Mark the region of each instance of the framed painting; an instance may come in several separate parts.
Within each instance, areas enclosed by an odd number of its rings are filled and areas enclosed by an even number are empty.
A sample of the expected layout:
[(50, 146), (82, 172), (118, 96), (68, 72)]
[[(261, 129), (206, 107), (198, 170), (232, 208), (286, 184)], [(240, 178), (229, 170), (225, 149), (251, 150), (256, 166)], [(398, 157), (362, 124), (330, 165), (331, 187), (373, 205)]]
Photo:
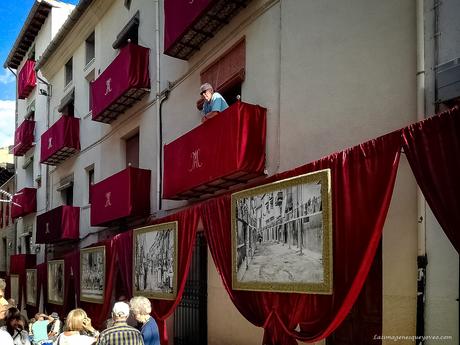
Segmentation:
[(35, 269), (27, 269), (26, 272), (26, 304), (33, 306), (37, 306), (37, 270)]
[(63, 305), (64, 303), (64, 283), (65, 285), (64, 276), (64, 268), (65, 270), (64, 260), (53, 260), (48, 262), (47, 270), (48, 275), (47, 279), (48, 287), (48, 303)]
[(177, 239), (178, 223), (176, 221), (135, 229), (133, 232), (133, 295), (142, 295), (149, 298), (174, 300), (177, 294), (177, 250), (178, 252)]
[(19, 288), (19, 275), (15, 274), (11, 274), (10, 277), (10, 289), (11, 293), (10, 294), (10, 299), (11, 297), (14, 301), (16, 305), (17, 304), (19, 303), (19, 297), (20, 293)]
[(99, 246), (95, 247), (80, 249), (80, 300), (95, 303), (103, 303), (104, 299), (105, 286), (106, 266), (105, 246)]
[(326, 169), (245, 190), (232, 194), (231, 208), (232, 262), (232, 288), (238, 290), (289, 292), (319, 294), (332, 294), (332, 222), (330, 170)]

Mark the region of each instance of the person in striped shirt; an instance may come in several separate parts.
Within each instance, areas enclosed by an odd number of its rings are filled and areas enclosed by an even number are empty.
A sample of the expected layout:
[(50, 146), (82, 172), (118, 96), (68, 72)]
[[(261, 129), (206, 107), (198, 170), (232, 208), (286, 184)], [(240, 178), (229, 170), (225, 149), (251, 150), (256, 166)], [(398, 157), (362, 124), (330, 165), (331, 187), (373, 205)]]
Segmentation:
[(100, 334), (96, 344), (99, 345), (144, 345), (144, 343), (140, 332), (136, 329), (128, 325), (126, 322), (129, 316), (130, 310), (129, 305), (124, 302), (116, 302), (112, 310), (112, 317), (114, 321), (113, 326), (108, 328), (102, 332)]

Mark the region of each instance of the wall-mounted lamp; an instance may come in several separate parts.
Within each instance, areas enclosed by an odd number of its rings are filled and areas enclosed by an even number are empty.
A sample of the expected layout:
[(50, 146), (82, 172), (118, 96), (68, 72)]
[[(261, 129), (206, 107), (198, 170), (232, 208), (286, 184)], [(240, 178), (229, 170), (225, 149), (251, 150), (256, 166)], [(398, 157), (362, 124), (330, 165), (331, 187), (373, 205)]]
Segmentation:
[(41, 250), (41, 246), (37, 244), (36, 246), (35, 244), (35, 253), (38, 254)]
[(39, 89), (40, 96), (41, 95), (48, 96), (48, 95), (47, 91), (43, 89)]

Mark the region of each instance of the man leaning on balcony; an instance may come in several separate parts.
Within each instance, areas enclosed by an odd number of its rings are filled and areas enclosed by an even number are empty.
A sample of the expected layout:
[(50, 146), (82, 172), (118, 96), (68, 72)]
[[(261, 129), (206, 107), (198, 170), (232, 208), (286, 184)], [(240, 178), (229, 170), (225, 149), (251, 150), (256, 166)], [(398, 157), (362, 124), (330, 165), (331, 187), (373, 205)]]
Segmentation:
[(215, 116), (220, 112), (228, 108), (228, 104), (227, 103), (220, 93), (214, 91), (212, 85), (208, 83), (204, 83), (200, 88), (200, 94), (202, 98), (203, 96), (204, 102), (202, 112), (202, 122), (203, 122)]

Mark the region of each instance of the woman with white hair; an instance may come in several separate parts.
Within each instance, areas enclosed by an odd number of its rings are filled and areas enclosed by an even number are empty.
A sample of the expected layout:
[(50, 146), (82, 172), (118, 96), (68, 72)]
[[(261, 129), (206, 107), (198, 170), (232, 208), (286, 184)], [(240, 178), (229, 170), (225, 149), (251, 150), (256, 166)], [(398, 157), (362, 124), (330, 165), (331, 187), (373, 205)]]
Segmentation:
[(150, 316), (151, 310), (151, 304), (149, 300), (145, 297), (141, 296), (135, 296), (130, 301), (130, 308), (134, 316), (138, 322), (142, 324), (140, 331), (145, 345), (160, 345), (160, 339), (159, 334), (158, 327), (154, 319)]

